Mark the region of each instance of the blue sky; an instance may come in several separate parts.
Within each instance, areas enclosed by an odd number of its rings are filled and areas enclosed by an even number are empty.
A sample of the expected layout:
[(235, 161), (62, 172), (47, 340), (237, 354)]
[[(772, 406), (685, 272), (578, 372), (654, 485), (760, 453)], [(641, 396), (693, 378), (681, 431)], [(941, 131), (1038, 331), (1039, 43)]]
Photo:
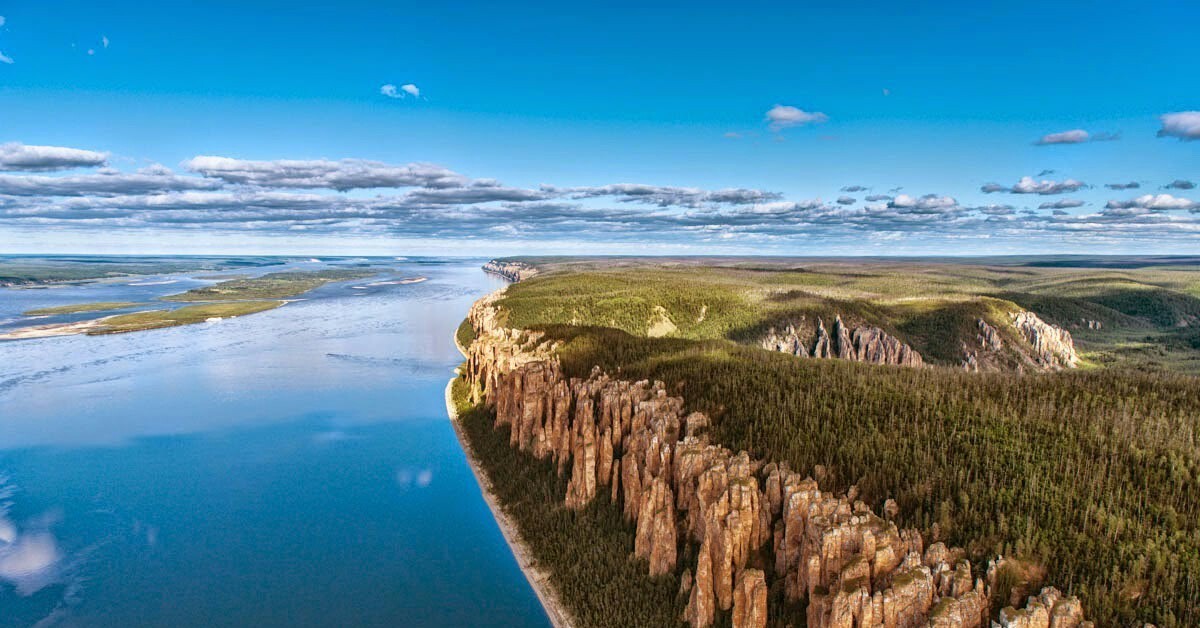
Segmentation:
[[(0, 251), (153, 250), (353, 253), (714, 252), (831, 253), (1196, 252), (1200, 228), (1200, 168), (1200, 73), (1200, 44), (1192, 31), (1200, 10), (1194, 2), (764, 3), (607, 3), (587, 8), (564, 3), (48, 2), (8, 0), (0, 4), (0, 145)], [(403, 174), (408, 164), (434, 164), (458, 177), (440, 189)], [(102, 152), (103, 161), (64, 159), (54, 148)], [(310, 182), (279, 175), (300, 165)], [(1079, 140), (1083, 130), (1090, 141), (1037, 145), (1039, 139)], [(195, 156), (228, 157), (215, 170)], [(333, 177), (349, 187), (344, 192), (319, 185)]]

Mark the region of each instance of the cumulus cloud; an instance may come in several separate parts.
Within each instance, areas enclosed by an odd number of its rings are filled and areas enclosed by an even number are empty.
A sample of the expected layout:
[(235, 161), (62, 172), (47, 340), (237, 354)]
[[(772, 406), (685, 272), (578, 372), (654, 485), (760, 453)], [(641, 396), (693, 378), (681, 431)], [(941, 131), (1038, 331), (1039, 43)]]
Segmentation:
[(1121, 190), (1136, 189), (1140, 188), (1140, 184), (1137, 182), (1131, 182), (1127, 183), (1113, 183), (1105, 184), (1105, 187), (1112, 190)]
[(1047, 134), (1034, 143), (1038, 145), (1077, 144), (1089, 142), (1104, 141), (1110, 141), (1119, 139), (1119, 135), (1111, 133), (1106, 133), (1092, 134), (1085, 130), (1081, 129), (1075, 129), (1056, 133)]
[(1072, 179), (1067, 179), (1063, 181), (1043, 180), (1037, 180), (1032, 177), (1025, 176), (1012, 186), (1004, 186), (994, 183), (989, 183), (981, 186), (980, 190), (985, 193), (991, 193), (1004, 192), (1016, 194), (1027, 194), (1050, 195), (1074, 192), (1086, 187), (1085, 183)]
[(876, 195), (870, 195), (866, 196), (864, 200), (868, 202), (883, 202), (892, 200), (893, 196), (887, 195), (878, 194)]
[(846, 196), (841, 196), (836, 199), (837, 203), (841, 205), (851, 205), (855, 203), (856, 199), (852, 197)]
[(620, 183), (601, 186), (592, 186), (561, 188), (550, 186), (542, 186), (542, 191), (552, 195), (561, 195), (576, 199), (604, 197), (615, 197), (620, 202), (633, 202), (663, 206), (699, 207), (707, 204), (719, 204), (740, 205), (769, 202), (781, 199), (782, 195), (778, 193), (752, 189), (734, 188), (711, 191), (695, 188), (642, 184)]
[(1043, 203), (1039, 205), (1039, 209), (1065, 209), (1081, 207), (1085, 204), (1084, 201), (1075, 199), (1063, 199), (1058, 201)]
[(420, 98), (420, 89), (414, 84), (404, 84), (398, 87), (393, 84), (383, 84), (380, 89), (381, 94), (390, 98), (401, 99), (411, 96), (415, 98)]
[(216, 156), (197, 156), (184, 163), (187, 170), (231, 183), (284, 188), (326, 188), (342, 191), (354, 189), (412, 187), (446, 188), (467, 186), (472, 182), (467, 177), (440, 166), (422, 163), (411, 163), (403, 165), (392, 165), (380, 162), (357, 159), (327, 160), (289, 160), (255, 161)]
[(1175, 137), (1181, 140), (1193, 140), (1200, 139), (1200, 111), (1186, 111), (1165, 114), (1160, 116), (1161, 128), (1157, 133), (1157, 137)]
[(773, 131), (779, 131), (791, 127), (828, 122), (828, 116), (821, 112), (809, 112), (792, 106), (777, 104), (765, 113), (765, 119), (769, 124), (769, 128)]
[(66, 147), (27, 145), (17, 142), (0, 144), (0, 170), (7, 171), (43, 172), (83, 167), (94, 167), (106, 165), (109, 156), (107, 153)]
[(1110, 200), (1106, 205), (1106, 209), (1132, 209), (1155, 210), (1159, 211), (1167, 210), (1193, 209), (1200, 207), (1200, 203), (1193, 202), (1189, 199), (1166, 194), (1144, 195), (1131, 200), (1125, 201)]
[(887, 203), (887, 207), (894, 209), (902, 209), (917, 212), (927, 212), (938, 213), (958, 209), (958, 203), (955, 198), (948, 196), (939, 196), (935, 194), (929, 194), (918, 197), (913, 197), (906, 194), (900, 194)]
[(840, 188), (842, 192), (854, 193), (859, 192), (867, 191), (869, 189), (867, 187), (860, 185), (851, 185)]
[(1189, 190), (1196, 188), (1196, 184), (1189, 180), (1176, 179), (1163, 187), (1166, 189)]
[(0, 175), (0, 195), (25, 197), (36, 196), (105, 196), (147, 194), (188, 190), (214, 190), (221, 186), (220, 182), (176, 175), (159, 169), (149, 169), (133, 173), (107, 172), (103, 173), (61, 176), (27, 175)]

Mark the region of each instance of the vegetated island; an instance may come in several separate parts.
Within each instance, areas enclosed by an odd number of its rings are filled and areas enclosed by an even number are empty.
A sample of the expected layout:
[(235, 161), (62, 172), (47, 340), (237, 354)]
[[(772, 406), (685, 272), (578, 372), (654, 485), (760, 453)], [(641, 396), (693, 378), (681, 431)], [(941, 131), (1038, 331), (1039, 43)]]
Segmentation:
[[(10, 340), (79, 334), (98, 335), (139, 331), (214, 321), (266, 311), (286, 305), (288, 297), (294, 297), (329, 283), (357, 279), (375, 275), (374, 271), (358, 269), (331, 269), (319, 271), (270, 273), (257, 278), (238, 278), (164, 297), (165, 301), (196, 303), (173, 309), (158, 309), (110, 316), (84, 321), (23, 327), (0, 335), (0, 339)], [(76, 307), (75, 311), (96, 311), (98, 305), (116, 305), (95, 303), (46, 309), (59, 309), (58, 314), (66, 313), (65, 308)]]
[(1042, 265), (1040, 260), (951, 263), (844, 261), (828, 266), (802, 259), (771, 264), (696, 260), (540, 261), (538, 276), (476, 303), (456, 339), (469, 353), (455, 387), (460, 433), (500, 507), (514, 520), (526, 547), (576, 625), (893, 626), (1058, 626), (1121, 625), (1191, 626), (1200, 624), (1200, 378), (1178, 373), (1194, 369), (1200, 269), (1185, 265)]
[(375, 275), (378, 271), (358, 269), (328, 269), (319, 271), (290, 271), (270, 273), (257, 277), (232, 279), (209, 286), (192, 289), (182, 293), (165, 296), (162, 300), (182, 302), (202, 302), (229, 301), (253, 299), (284, 299), (296, 296), (330, 283), (359, 279)]
[(142, 305), (137, 302), (95, 302), (93, 303), (87, 303), (48, 307), (29, 310), (23, 313), (24, 316), (46, 316), (79, 313), (125, 309)]

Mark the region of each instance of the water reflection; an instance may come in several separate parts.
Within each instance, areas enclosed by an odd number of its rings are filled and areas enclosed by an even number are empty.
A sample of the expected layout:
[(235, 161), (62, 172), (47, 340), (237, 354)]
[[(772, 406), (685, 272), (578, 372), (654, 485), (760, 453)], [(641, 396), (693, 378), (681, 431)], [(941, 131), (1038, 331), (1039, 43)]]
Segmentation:
[[(409, 260), (396, 273), (428, 275), (429, 282), (354, 290), (344, 283), (327, 286), (284, 308), (221, 323), (109, 336), (53, 338), (0, 343), (0, 472), (8, 476), (0, 488), (0, 625), (341, 626), (546, 625), (546, 620), (493, 523), (444, 415), (443, 386), (460, 359), (450, 337), (473, 298), (497, 286), (471, 263), (429, 265)], [(120, 290), (154, 288), (102, 285), (106, 300), (122, 300)]]

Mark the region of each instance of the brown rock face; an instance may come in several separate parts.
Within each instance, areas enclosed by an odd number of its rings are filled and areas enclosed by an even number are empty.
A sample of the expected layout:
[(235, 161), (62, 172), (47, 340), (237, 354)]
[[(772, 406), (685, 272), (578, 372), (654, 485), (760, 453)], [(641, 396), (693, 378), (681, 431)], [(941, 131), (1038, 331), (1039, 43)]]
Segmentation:
[(732, 616), (732, 628), (765, 628), (767, 621), (767, 605), (768, 589), (763, 571), (756, 569), (746, 569), (739, 574), (735, 588)]
[(914, 349), (877, 327), (863, 326), (852, 328), (845, 325), (839, 316), (835, 320), (832, 333), (826, 330), (823, 321), (819, 319), (810, 351), (794, 325), (787, 325), (781, 334), (772, 327), (760, 342), (760, 346), (769, 350), (782, 352), (801, 357), (833, 358), (871, 363), (910, 366), (923, 366), (923, 359)]
[[(465, 376), (475, 399), (495, 406), (495, 426), (510, 426), (510, 446), (556, 462), (560, 474), (569, 473), (564, 505), (580, 509), (602, 495), (618, 504), (636, 531), (634, 554), (647, 562), (648, 573), (657, 577), (677, 573), (679, 541), (697, 546), (695, 574), (687, 573), (685, 620), (694, 627), (712, 626), (719, 613), (730, 612), (734, 627), (762, 627), (767, 623), (768, 580), (760, 565), (773, 562), (773, 578), (780, 579), (787, 600), (808, 599), (807, 622), (811, 628), (903, 628), (925, 626), (976, 628), (988, 625), (991, 585), (974, 576), (962, 550), (935, 543), (926, 549), (921, 535), (875, 515), (852, 488), (842, 495), (821, 491), (817, 481), (782, 464), (766, 463), (709, 442), (705, 434), (709, 421), (703, 413), (684, 414), (684, 399), (669, 395), (662, 382), (615, 380), (595, 368), (588, 378), (566, 378), (553, 354), (556, 347), (537, 334), (503, 328), (493, 300), (482, 299), (469, 315), (478, 337), (469, 349)], [(819, 321), (812, 355), (900, 364), (920, 365), (919, 356), (876, 328), (849, 329), (838, 319), (830, 335)], [(1088, 628), (1078, 601), (1047, 587), (1021, 610), (1007, 608), (999, 614), (1000, 625), (1024, 628)], [(883, 508), (890, 518), (898, 514), (893, 501)]]

